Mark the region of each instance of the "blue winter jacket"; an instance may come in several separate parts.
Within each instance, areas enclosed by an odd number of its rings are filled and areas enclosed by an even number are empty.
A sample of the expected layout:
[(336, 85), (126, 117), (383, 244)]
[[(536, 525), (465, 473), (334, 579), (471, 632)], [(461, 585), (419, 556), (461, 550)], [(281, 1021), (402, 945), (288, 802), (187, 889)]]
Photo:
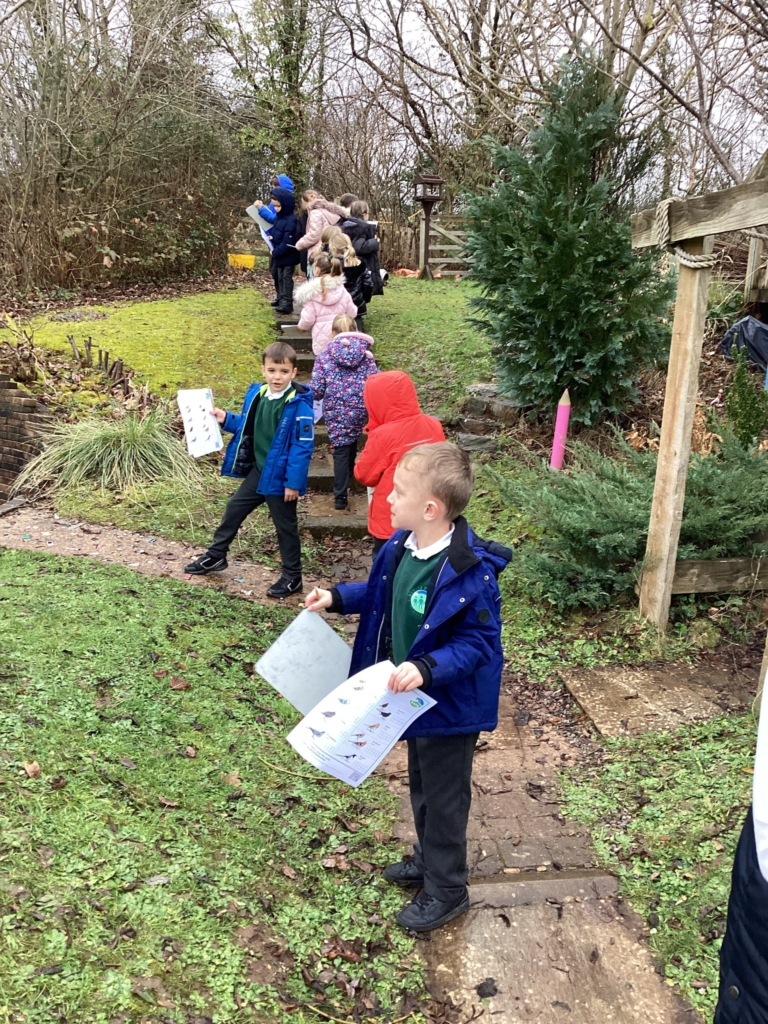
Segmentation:
[[(464, 734), (493, 730), (497, 726), (500, 683), (504, 659), (501, 642), (501, 601), (496, 577), (512, 559), (511, 549), (476, 537), (464, 517), (458, 517), (450, 544), (438, 561), (428, 592), (424, 620), (406, 659), (415, 663), (424, 677), (423, 688), (438, 702), (404, 733), (404, 738), (424, 736)], [(408, 531), (397, 531), (377, 554), (368, 582), (341, 584), (334, 588), (331, 611), (361, 615), (350, 668), (350, 675), (392, 656), (392, 588), (396, 569), (407, 550), (404, 546)]]
[[(314, 426), (312, 394), (308, 387), (294, 382), (290, 387), (280, 419), (260, 477), (256, 493), (267, 495), (283, 495), (285, 488), (293, 488), (303, 495), (306, 491), (309, 466), (314, 449)], [(255, 466), (252, 441), (256, 410), (268, 388), (268, 384), (252, 383), (246, 392), (241, 413), (227, 413), (222, 429), (234, 434), (227, 447), (221, 471), (224, 476), (245, 477)]]
[(295, 206), (295, 198), (292, 192), (286, 189), (274, 188), (270, 194), (281, 203), (281, 210), (277, 213), (268, 236), (273, 243), (272, 258), (272, 267), (294, 266), (300, 262), (300, 253), (295, 247), (299, 230), (299, 222), (294, 212)]
[[(259, 215), (270, 224), (274, 224), (276, 217), (276, 212), (271, 202), (267, 205), (262, 206), (259, 210)], [(283, 174), (278, 174), (277, 176), (279, 187), (285, 189), (293, 194), (294, 190), (294, 184), (291, 178)]]

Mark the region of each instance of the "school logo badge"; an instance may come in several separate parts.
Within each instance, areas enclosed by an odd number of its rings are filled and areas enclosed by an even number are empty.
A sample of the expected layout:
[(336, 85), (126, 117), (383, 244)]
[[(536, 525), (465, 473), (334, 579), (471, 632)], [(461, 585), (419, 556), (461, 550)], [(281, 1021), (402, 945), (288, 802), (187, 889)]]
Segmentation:
[(411, 706), (416, 708), (424, 706), (424, 699), (416, 697), (410, 700)]
[(410, 601), (413, 611), (423, 616), (426, 607), (427, 591), (424, 589), (420, 589), (413, 592)]

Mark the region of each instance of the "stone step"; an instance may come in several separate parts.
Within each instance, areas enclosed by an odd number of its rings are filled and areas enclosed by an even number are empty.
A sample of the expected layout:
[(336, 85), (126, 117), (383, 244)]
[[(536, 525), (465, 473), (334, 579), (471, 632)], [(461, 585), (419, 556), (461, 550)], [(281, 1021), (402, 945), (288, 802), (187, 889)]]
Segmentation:
[(295, 327), (288, 330), (281, 330), (279, 336), (279, 340), (285, 341), (291, 345), (298, 353), (312, 353), (312, 339), (311, 332), (300, 332)]
[[(308, 482), (308, 488), (323, 492), (330, 492), (333, 490), (334, 474), (333, 467), (324, 464), (313, 459), (309, 469)], [(353, 478), (350, 482), (350, 490), (358, 492), (362, 489)]]
[[(327, 446), (331, 443), (329, 441), (327, 425), (322, 421), (315, 425), (315, 440), (316, 446)], [(358, 452), (362, 450), (367, 442), (367, 434), (362, 433), (358, 440)]]
[(327, 492), (313, 494), (309, 497), (307, 512), (301, 523), (301, 528), (320, 538), (330, 535), (351, 539), (358, 539), (367, 536), (367, 495), (353, 492), (349, 494), (349, 507), (346, 511), (335, 510), (333, 495)]
[(311, 377), (312, 370), (316, 359), (314, 353), (297, 352), (297, 359), (296, 363), (299, 376), (307, 376)]

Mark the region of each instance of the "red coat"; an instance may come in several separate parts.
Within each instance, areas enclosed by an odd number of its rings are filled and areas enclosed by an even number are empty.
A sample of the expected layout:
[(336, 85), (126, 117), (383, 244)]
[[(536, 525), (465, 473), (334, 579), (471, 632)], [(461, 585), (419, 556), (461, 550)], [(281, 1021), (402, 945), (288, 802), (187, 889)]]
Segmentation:
[(409, 449), (419, 445), (445, 441), (445, 435), (440, 420), (421, 412), (415, 387), (409, 376), (401, 371), (388, 371), (371, 376), (365, 384), (364, 398), (369, 420), (366, 430), (368, 440), (355, 465), (355, 477), (363, 486), (375, 488), (368, 515), (368, 532), (377, 539), (388, 539), (394, 531), (391, 522), (390, 507), (387, 499), (392, 490), (395, 469), (402, 455)]

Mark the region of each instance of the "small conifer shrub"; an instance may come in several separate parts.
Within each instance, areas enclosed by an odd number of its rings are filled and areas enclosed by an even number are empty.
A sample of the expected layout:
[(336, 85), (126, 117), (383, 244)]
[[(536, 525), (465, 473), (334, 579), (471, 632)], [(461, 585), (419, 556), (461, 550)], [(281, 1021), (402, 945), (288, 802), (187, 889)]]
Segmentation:
[(565, 387), (570, 389), (574, 419), (591, 425), (626, 406), (635, 396), (638, 370), (664, 356), (669, 341), (669, 325), (664, 322), (674, 286), (673, 278), (658, 273), (655, 252), (632, 253), (629, 220), (620, 208), (622, 185), (611, 177), (611, 169), (628, 166), (621, 158), (632, 145), (620, 132), (620, 103), (600, 72), (577, 60), (564, 65), (560, 81), (550, 87), (550, 106), (523, 146), (495, 148), (496, 181), (491, 190), (472, 199), (469, 209), (473, 222), (469, 243), (474, 262), (472, 277), (480, 286), (480, 295), (471, 301), (477, 325), (493, 340), (503, 390), (521, 406), (551, 415)]
[(736, 368), (731, 386), (726, 396), (726, 408), (729, 425), (745, 449), (750, 449), (768, 426), (768, 393), (763, 389), (757, 390), (747, 364), (746, 352), (744, 348), (738, 349), (734, 347)]

